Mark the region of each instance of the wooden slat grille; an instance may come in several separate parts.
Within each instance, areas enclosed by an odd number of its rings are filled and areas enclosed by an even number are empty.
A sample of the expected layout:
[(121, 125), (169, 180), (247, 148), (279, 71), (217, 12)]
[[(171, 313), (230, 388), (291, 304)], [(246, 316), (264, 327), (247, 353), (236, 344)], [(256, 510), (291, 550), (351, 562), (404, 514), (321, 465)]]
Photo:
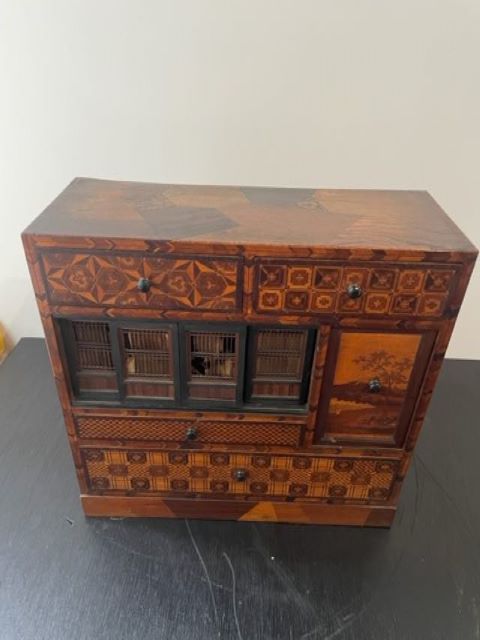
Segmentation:
[(114, 368), (110, 343), (110, 331), (107, 323), (97, 322), (75, 321), (72, 324), (73, 333), (75, 341), (76, 357), (76, 365), (77, 371), (88, 370), (113, 370)]
[(113, 370), (114, 366), (113, 364), (111, 351), (106, 348), (100, 348), (92, 346), (82, 345), (77, 345), (78, 365), (78, 370), (89, 369), (104, 369)]
[(300, 380), (302, 376), (305, 352), (306, 340), (306, 332), (302, 331), (276, 330), (262, 330), (257, 333), (256, 363), (255, 376), (260, 378), (276, 379), (285, 377), (296, 380)]
[(190, 334), (189, 344), (191, 369), (191, 377), (198, 379), (212, 378), (226, 380), (232, 380), (236, 378), (237, 362), (237, 334), (233, 333), (215, 332), (197, 332)]
[(123, 340), (125, 356), (125, 362), (126, 374), (130, 377), (135, 377), (172, 378), (171, 337), (169, 330), (136, 330), (123, 330)]
[(284, 398), (292, 400), (299, 399), (304, 371), (307, 341), (307, 331), (303, 330), (277, 329), (265, 329), (256, 331), (255, 346), (255, 357), (252, 390), (252, 398)]
[(74, 335), (77, 342), (86, 342), (101, 345), (109, 345), (110, 343), (109, 327), (107, 323), (98, 322), (76, 321), (72, 323)]
[(76, 394), (83, 394), (87, 397), (93, 397), (98, 393), (112, 395), (118, 391), (118, 384), (112, 352), (110, 328), (109, 324), (105, 322), (87, 321), (68, 321), (70, 328), (68, 335), (71, 341), (72, 355), (72, 377)]
[(168, 353), (170, 349), (170, 336), (168, 331), (164, 330), (148, 330), (140, 329), (138, 330), (128, 330), (124, 332), (125, 340), (125, 344), (126, 348), (131, 349), (147, 350), (162, 351)]

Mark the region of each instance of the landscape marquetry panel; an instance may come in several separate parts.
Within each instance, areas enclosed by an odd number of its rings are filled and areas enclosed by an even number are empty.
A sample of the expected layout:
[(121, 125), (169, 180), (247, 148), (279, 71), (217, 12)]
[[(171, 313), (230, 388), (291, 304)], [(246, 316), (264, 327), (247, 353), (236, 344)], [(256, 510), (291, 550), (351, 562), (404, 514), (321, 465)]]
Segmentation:
[[(228, 311), (239, 309), (241, 304), (241, 267), (237, 259), (179, 257), (145, 258), (132, 255), (120, 255), (61, 252), (45, 252), (42, 257), (50, 301), (55, 304), (92, 305), (105, 305), (135, 307), (143, 306), (152, 308)], [(148, 278), (151, 288), (144, 293), (137, 288), (140, 278)]]
[[(277, 262), (262, 260), (257, 265), (257, 287), (256, 308), (258, 312), (311, 314), (322, 313), (363, 313), (369, 316), (382, 315), (418, 315), (436, 317), (443, 314), (455, 273), (454, 269), (435, 268), (423, 269), (417, 267), (399, 268), (384, 266), (373, 267), (333, 266), (326, 264)], [(352, 283), (361, 287), (362, 293), (358, 298), (350, 298), (346, 290)]]
[[(159, 492), (167, 492), (171, 495), (206, 494), (219, 497), (230, 495), (245, 496), (273, 496), (291, 498), (320, 498), (383, 501), (388, 498), (398, 469), (398, 460), (350, 458), (316, 457), (216, 452), (148, 451), (131, 451), (108, 449), (82, 449), (89, 487), (92, 492), (120, 491), (129, 494)], [(237, 481), (234, 473), (240, 469), (246, 470), (246, 479)]]
[(422, 340), (422, 334), (394, 334), (359, 332), (341, 332), (331, 387), (328, 396), (328, 409), (326, 417), (325, 433), (334, 435), (338, 437), (367, 435), (380, 436), (393, 439), (400, 421), (408, 388)]

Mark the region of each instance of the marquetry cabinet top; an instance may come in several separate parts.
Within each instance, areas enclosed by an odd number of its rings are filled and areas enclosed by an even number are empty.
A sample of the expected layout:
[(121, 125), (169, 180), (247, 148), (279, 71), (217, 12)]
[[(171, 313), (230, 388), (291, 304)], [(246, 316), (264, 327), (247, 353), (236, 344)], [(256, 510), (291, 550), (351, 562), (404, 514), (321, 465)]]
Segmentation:
[(387, 250), (475, 253), (475, 248), (429, 194), (424, 191), (351, 190), (173, 185), (76, 178), (24, 232), (29, 234), (50, 236), (126, 238), (165, 241), (337, 248), (365, 248)]

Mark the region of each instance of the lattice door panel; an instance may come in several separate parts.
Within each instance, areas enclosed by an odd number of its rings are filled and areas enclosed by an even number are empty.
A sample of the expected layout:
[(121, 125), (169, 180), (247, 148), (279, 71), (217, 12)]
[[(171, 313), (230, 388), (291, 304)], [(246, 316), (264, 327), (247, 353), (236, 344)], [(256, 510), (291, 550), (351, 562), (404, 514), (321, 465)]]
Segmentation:
[(188, 396), (192, 399), (235, 401), (236, 397), (239, 373), (239, 336), (238, 332), (220, 331), (191, 331), (186, 332), (185, 336), (186, 354), (186, 365), (188, 380), (187, 384)]
[(175, 398), (173, 344), (174, 338), (172, 330), (168, 328), (163, 329), (121, 328), (121, 346), (123, 357), (123, 371), (125, 382), (126, 397), (144, 397), (170, 399)]
[(250, 396), (252, 400), (273, 399), (287, 399), (300, 402), (302, 395), (302, 384), (304, 377), (305, 365), (307, 353), (308, 330), (275, 329), (254, 330), (252, 348), (254, 354), (253, 358), (251, 388)]
[(71, 352), (72, 372), (77, 389), (80, 394), (103, 393), (114, 393), (118, 391), (118, 386), (112, 352), (110, 329), (108, 323), (85, 321), (72, 321), (69, 326), (69, 332), (70, 338), (68, 346)]

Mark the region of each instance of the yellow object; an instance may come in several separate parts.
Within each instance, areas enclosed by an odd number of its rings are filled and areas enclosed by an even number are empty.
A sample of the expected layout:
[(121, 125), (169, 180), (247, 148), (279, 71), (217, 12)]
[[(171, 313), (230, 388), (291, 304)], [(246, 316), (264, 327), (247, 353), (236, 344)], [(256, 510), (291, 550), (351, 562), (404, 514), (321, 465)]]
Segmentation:
[(6, 349), (6, 345), (5, 336), (3, 331), (0, 326), (0, 363), (5, 355)]

